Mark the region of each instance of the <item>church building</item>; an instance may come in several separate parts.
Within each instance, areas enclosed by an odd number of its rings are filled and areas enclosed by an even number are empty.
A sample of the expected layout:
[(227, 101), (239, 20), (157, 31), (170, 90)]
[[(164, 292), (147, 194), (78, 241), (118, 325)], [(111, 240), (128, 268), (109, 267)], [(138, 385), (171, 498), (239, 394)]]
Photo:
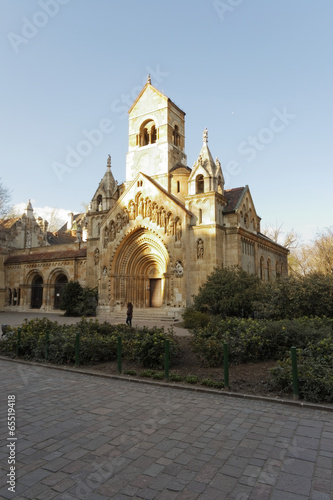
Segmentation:
[(5, 310), (19, 310), (38, 309), (45, 311), (58, 310), (63, 286), (70, 280), (77, 280), (83, 285), (98, 288), (98, 315), (105, 318), (125, 308), (129, 300), (137, 308), (161, 308), (165, 313), (177, 315), (183, 308), (192, 304), (193, 297), (216, 266), (239, 266), (267, 281), (286, 275), (288, 250), (260, 233), (260, 223), (248, 185), (225, 190), (222, 168), (218, 158), (214, 160), (208, 146), (208, 131), (204, 130), (202, 145), (192, 169), (187, 164), (185, 149), (185, 113), (165, 95), (152, 85), (149, 75), (147, 82), (129, 110), (129, 141), (126, 162), (126, 181), (119, 186), (113, 177), (110, 155), (107, 161), (106, 170), (92, 198), (87, 213), (75, 216), (70, 213), (68, 223), (56, 233), (49, 233), (46, 221), (35, 219), (30, 201), (23, 217), (0, 221), (0, 309)]

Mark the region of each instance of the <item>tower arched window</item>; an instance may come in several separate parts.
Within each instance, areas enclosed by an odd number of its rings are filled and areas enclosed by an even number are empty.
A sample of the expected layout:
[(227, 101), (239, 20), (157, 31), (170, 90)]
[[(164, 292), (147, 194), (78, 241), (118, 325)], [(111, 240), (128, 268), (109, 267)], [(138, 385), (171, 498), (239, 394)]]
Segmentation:
[(157, 130), (155, 124), (153, 120), (148, 120), (143, 123), (140, 128), (140, 140), (139, 142), (140, 146), (147, 146), (147, 145), (156, 143), (157, 137)]
[(173, 130), (173, 144), (178, 147), (180, 146), (180, 137), (178, 124), (177, 126), (176, 124)]
[(98, 195), (96, 203), (97, 204), (96, 209), (96, 211), (102, 211), (103, 207), (102, 206), (102, 195)]
[(196, 194), (199, 194), (204, 193), (204, 179), (203, 175), (198, 175), (196, 178)]

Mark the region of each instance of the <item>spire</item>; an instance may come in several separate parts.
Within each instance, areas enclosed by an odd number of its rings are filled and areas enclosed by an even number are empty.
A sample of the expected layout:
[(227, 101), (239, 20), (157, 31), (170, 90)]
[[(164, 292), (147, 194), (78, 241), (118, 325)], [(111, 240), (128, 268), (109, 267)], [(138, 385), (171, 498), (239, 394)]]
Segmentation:
[(203, 144), (208, 144), (208, 131), (206, 127), (203, 133)]
[(107, 161), (107, 168), (111, 168), (111, 156), (109, 153)]
[(34, 219), (33, 209), (30, 199), (29, 199), (26, 209), (26, 216), (30, 219)]
[(149, 73), (147, 76), (147, 82), (145, 83), (150, 84), (151, 84), (151, 76)]

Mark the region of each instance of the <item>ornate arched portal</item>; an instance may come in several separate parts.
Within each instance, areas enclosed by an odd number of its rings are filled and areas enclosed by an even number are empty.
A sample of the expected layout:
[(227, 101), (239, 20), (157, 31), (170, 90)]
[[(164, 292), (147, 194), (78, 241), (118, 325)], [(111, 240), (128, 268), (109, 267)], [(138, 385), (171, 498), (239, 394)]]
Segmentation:
[(168, 303), (170, 294), (170, 277), (168, 272), (169, 262), (170, 261), (168, 252), (163, 242), (157, 235), (145, 228), (139, 228), (126, 236), (116, 251), (112, 259), (110, 272), (111, 284), (111, 306), (118, 305), (124, 306), (127, 302), (131, 302), (137, 307), (160, 307)]

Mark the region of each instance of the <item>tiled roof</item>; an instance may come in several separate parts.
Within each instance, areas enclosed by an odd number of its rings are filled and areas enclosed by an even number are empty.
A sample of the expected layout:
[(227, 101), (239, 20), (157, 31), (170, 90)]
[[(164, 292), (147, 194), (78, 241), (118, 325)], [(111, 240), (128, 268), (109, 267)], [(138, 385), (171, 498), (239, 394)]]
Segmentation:
[(30, 262), (35, 262), (55, 260), (64, 260), (71, 259), (82, 258), (86, 257), (87, 252), (86, 248), (75, 250), (67, 250), (51, 252), (43, 252), (32, 254), (14, 255), (10, 256), (5, 260), (5, 264), (25, 263)]
[[(85, 215), (85, 213), (80, 213), (73, 215), (73, 222), (81, 222)], [(56, 234), (63, 233), (66, 231), (71, 229), (72, 228), (67, 228), (67, 221), (56, 233)]]
[(67, 243), (71, 243), (75, 242), (76, 238), (76, 236), (72, 236), (70, 232), (58, 232), (54, 233), (48, 232), (47, 235), (47, 241), (51, 246), (54, 245), (62, 244)]
[(230, 189), (224, 191), (224, 195), (227, 199), (228, 201), (226, 206), (224, 207), (223, 212), (225, 213), (229, 213), (235, 211), (236, 208), (239, 201), (240, 200), (245, 188), (243, 187), (239, 187), (237, 188)]
[(14, 218), (4, 219), (0, 220), (0, 230), (5, 229), (9, 229), (22, 217), (12, 217)]

